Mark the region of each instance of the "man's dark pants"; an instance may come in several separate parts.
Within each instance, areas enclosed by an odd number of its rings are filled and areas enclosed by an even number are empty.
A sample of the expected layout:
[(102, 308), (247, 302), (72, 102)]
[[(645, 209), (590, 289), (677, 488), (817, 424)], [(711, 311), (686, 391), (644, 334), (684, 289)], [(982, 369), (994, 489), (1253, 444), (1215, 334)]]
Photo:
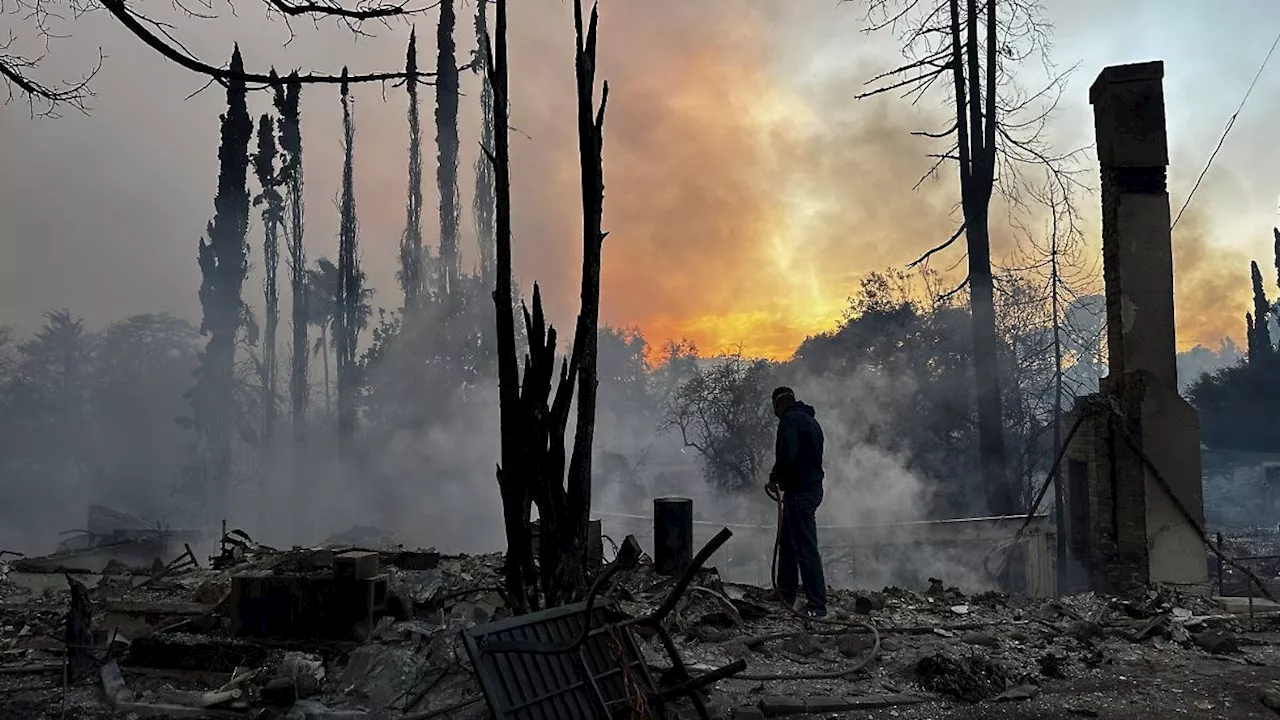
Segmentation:
[(826, 609), (826, 589), (821, 558), (819, 554), (815, 513), (823, 498), (823, 489), (819, 487), (791, 493), (784, 494), (782, 530), (779, 552), (778, 585), (783, 598), (793, 602), (797, 594), (799, 582), (803, 581), (809, 607), (815, 609)]

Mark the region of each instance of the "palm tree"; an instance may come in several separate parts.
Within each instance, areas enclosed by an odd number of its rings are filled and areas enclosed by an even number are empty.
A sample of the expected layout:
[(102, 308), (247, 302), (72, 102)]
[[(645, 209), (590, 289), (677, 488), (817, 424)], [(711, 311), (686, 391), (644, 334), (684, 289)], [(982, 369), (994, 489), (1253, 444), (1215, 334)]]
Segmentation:
[[(335, 328), (338, 321), (337, 295), (339, 286), (339, 276), (337, 266), (327, 258), (321, 257), (315, 261), (315, 266), (306, 270), (307, 311), (309, 324), (319, 328), (320, 334), (312, 346), (312, 356), (320, 356), (322, 360), (326, 405), (326, 413), (331, 412), (331, 392), (328, 349), (336, 349), (336, 340), (330, 330)], [(357, 318), (357, 330), (364, 330), (372, 311), (371, 299), (374, 291), (365, 284), (366, 275), (362, 269), (358, 271), (361, 290), (356, 312)]]

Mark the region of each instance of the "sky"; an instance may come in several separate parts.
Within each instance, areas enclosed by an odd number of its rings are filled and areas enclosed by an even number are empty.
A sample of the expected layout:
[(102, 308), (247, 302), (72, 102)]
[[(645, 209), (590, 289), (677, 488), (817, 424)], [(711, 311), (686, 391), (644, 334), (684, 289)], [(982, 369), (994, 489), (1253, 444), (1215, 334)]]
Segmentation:
[[(901, 62), (892, 34), (866, 35), (863, 6), (826, 0), (605, 0), (601, 9), (599, 76), (611, 84), (605, 132), (606, 230), (601, 320), (642, 329), (651, 343), (687, 337), (709, 354), (740, 344), (750, 354), (785, 358), (806, 335), (832, 328), (866, 272), (905, 264), (955, 229), (955, 170), (912, 190), (937, 148), (910, 132), (941, 127), (945, 109), (936, 95), (914, 106), (892, 94), (857, 101), (867, 79)], [(0, 320), (30, 331), (46, 310), (65, 306), (97, 326), (141, 312), (169, 311), (198, 322), (196, 244), (212, 212), (221, 92), (161, 58), (100, 11), (63, 23), (40, 69), (44, 79), (75, 78), (106, 54), (89, 115), (35, 120), (16, 102), (0, 109)], [(1104, 65), (1164, 59), (1174, 212), (1180, 206), (1280, 28), (1280, 4), (1258, 0), (1077, 0), (1047, 4), (1055, 29), (1050, 57), (1058, 68), (1077, 67), (1050, 127), (1049, 141), (1061, 151), (1093, 142), (1087, 87)], [(580, 223), (574, 111), (572, 5), (564, 0), (521, 0), (511, 8), (513, 214), (516, 275), (523, 291), (540, 281), (553, 319), (566, 325), (577, 307)], [(1269, 131), (1280, 108), (1280, 56), (1267, 67), (1174, 235), (1179, 346), (1216, 345), (1223, 336), (1241, 337), (1249, 299), (1248, 260), (1271, 267), (1271, 227), (1280, 223), (1280, 148)], [(220, 64), (238, 41), (249, 69), (376, 70), (401, 66), (409, 24), (400, 22), (358, 38), (338, 27), (294, 22), (296, 35), (241, 0), (234, 15), (215, 0), (219, 20), (171, 17), (179, 36), (196, 56)], [(370, 85), (357, 89), (356, 181), (362, 259), (381, 307), (399, 305), (394, 276), (406, 188), (406, 130), (404, 89)], [(340, 107), (336, 89), (307, 89), (303, 102), (308, 252), (312, 256), (337, 254)], [(461, 117), (464, 262), (472, 262), (470, 166), (477, 154), (477, 79), (465, 76)], [(1088, 253), (1097, 256), (1097, 196), (1081, 197)], [(434, 15), (417, 19), (422, 65), (434, 63)], [(260, 223), (252, 228), (250, 301), (260, 297)], [(474, 46), (469, 1), (459, 11), (458, 46), (466, 54)], [(1017, 234), (996, 216), (991, 230), (997, 253), (1010, 252)], [(1, 19), (28, 49), (42, 48), (19, 16)], [(254, 115), (270, 110), (269, 97), (259, 92), (249, 100)], [(955, 250), (934, 265), (943, 271), (962, 257)], [(1019, 77), (1031, 87), (1039, 72), (1029, 64)], [(434, 161), (433, 132), (426, 131), (425, 157)], [(1085, 164), (1082, 180), (1095, 185), (1096, 169)], [(428, 180), (426, 206), (435, 207), (435, 189)]]

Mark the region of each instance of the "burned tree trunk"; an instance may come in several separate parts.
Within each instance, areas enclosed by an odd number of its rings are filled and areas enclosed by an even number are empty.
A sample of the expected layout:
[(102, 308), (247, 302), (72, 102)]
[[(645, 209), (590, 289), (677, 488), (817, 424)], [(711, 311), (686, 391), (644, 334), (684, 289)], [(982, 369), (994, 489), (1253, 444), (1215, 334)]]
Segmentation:
[(574, 443), (567, 478), (568, 500), (565, 537), (572, 540), (566, 560), (571, 566), (563, 570), (565, 589), (571, 592), (583, 585), (583, 573), (592, 489), (592, 457), (597, 395), (597, 355), (602, 247), (605, 234), (602, 229), (604, 187), (602, 161), (604, 115), (608, 96), (608, 84), (604, 82), (599, 109), (595, 108), (594, 95), (598, 17), (598, 5), (593, 5), (588, 29), (584, 38), (581, 1), (574, 0), (578, 125), (583, 213), (583, 253), (581, 287), (581, 305), (574, 338), (573, 361), (577, 364), (579, 393)]
[[(247, 180), (252, 123), (247, 110), (245, 84), (234, 80), (227, 83), (228, 110), (222, 117), (218, 186), (214, 218), (207, 227), (207, 238), (199, 241), (198, 257), (202, 278), (199, 296), (203, 312), (201, 333), (210, 338), (201, 356), (191, 397), (194, 424), (200, 439), (199, 486), (206, 499), (214, 500), (214, 512), (222, 512), (232, 472), (232, 439), (236, 424), (234, 365), (237, 334), (243, 322), (242, 286), (248, 269), (246, 240), (250, 202), (247, 187)], [(237, 45), (229, 67), (238, 71), (244, 66)]]
[[(955, 86), (957, 149), (961, 180), (961, 201), (967, 245), (973, 340), (973, 356), (976, 384), (979, 454), (986, 487), (988, 511), (996, 516), (1012, 513), (1014, 501), (1007, 463), (1002, 412), (993, 276), (991, 268), (989, 232), (989, 206), (994, 187), (996, 156), (997, 101), (996, 84), (997, 20), (995, 14), (995, 0), (986, 0), (986, 45), (979, 45), (978, 0), (966, 0), (966, 37), (962, 40), (959, 0), (950, 0), (951, 67)], [(985, 85), (978, 56), (984, 52)]]
[(408, 99), (409, 153), (408, 184), (408, 197), (406, 205), (406, 222), (401, 244), (400, 254), (401, 266), (399, 274), (406, 310), (416, 306), (423, 290), (422, 275), (423, 264), (422, 259), (421, 209), (422, 203), (421, 138), (416, 74), (417, 70), (416, 32), (412, 30), (407, 51), (406, 68)]
[[(600, 288), (603, 188), (601, 159), (604, 100), (597, 111), (593, 101), (597, 14), (593, 7), (589, 28), (584, 32), (580, 2), (575, 1), (576, 70), (584, 220), (582, 298), (572, 350), (557, 372), (555, 354), (556, 332), (545, 322), (540, 289), (535, 283), (532, 307), (522, 312), (529, 341), (522, 386), (516, 367), (514, 324), (508, 311), (511, 294), (510, 206), (507, 143), (507, 99), (505, 39), (505, 1), (497, 1), (497, 50), (492, 66), (496, 135), (494, 162), (497, 200), (496, 287), (494, 295), (498, 313), (499, 383), (502, 423), (502, 463), (498, 472), (508, 533), (507, 581), (509, 594), (526, 608), (537, 605), (538, 595), (530, 592), (529, 516), (531, 503), (538, 505), (540, 529), (538, 578), (542, 601), (549, 606), (579, 598), (586, 588), (586, 537), (591, 494), (591, 455), (596, 403), (596, 344)], [(574, 445), (566, 477), (565, 438), (576, 382), (581, 385)]]
[(451, 314), (458, 309), (458, 290), (459, 261), (458, 252), (459, 194), (457, 178), (459, 153), (457, 120), (458, 116), (459, 72), (456, 62), (454, 37), (455, 19), (454, 0), (441, 0), (437, 35), (436, 123), (438, 160), (437, 177), (439, 195), (440, 241), (440, 276), (438, 280), (439, 290), (447, 313)]
[(275, 87), (275, 107), (280, 114), (279, 143), (282, 152), (281, 179), (286, 194), (287, 224), (286, 230), (288, 263), (290, 272), (292, 339), (290, 385), (291, 419), (294, 448), (294, 469), (295, 485), (300, 485), (298, 479), (302, 471), (300, 459), (305, 454), (306, 434), (306, 410), (309, 393), (308, 370), (308, 334), (309, 314), (307, 304), (306, 255), (303, 239), (304, 221), (302, 148), (299, 105), (301, 86), (294, 73), (289, 76), (290, 82)]
[(495, 206), (495, 288), (493, 295), (496, 312), (496, 334), (500, 427), (500, 463), (496, 471), (502, 502), (507, 545), (505, 581), (509, 602), (516, 613), (531, 609), (529, 584), (534, 578), (529, 525), (529, 490), (525, 481), (527, 470), (522, 467), (522, 420), (520, 410), (520, 389), (516, 353), (513, 299), (512, 293), (511, 220), (508, 119), (509, 115), (506, 0), (495, 0), (495, 37), (485, 42), (489, 80), (494, 96), (494, 142), (492, 151), (486, 149), (494, 172)]
[[(356, 358), (357, 335), (359, 327), (358, 315), (361, 298), (361, 276), (357, 263), (357, 236), (358, 230), (354, 192), (354, 112), (348, 84), (342, 83), (340, 91), (343, 110), (344, 156), (340, 210), (340, 229), (338, 267), (338, 284), (336, 298), (336, 353), (338, 381), (338, 430), (340, 452), (349, 452), (356, 425), (356, 392), (358, 384)], [(344, 68), (342, 74), (345, 79), (348, 70)]]
[(283, 200), (278, 189), (280, 178), (276, 170), (275, 123), (269, 115), (263, 114), (259, 121), (258, 149), (254, 164), (261, 191), (254, 201), (255, 205), (263, 205), (262, 216), (264, 228), (264, 288), (265, 322), (262, 364), (263, 442), (270, 448), (276, 422), (277, 376), (278, 372), (277, 349), (277, 335), (279, 320), (279, 298), (277, 276), (279, 260), (279, 235), (283, 217)]

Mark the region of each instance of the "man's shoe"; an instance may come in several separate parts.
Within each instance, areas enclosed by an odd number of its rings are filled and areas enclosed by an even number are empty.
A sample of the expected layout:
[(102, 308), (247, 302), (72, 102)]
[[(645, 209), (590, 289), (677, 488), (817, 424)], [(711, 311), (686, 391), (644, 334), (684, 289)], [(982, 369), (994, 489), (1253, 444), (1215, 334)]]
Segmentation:
[(818, 608), (807, 606), (804, 611), (804, 614), (809, 618), (816, 619), (825, 618), (827, 615), (827, 610), (824, 608)]
[(784, 609), (793, 610), (795, 609), (796, 602), (795, 598), (787, 599), (785, 596), (781, 597), (775, 594), (773, 599), (781, 605)]

